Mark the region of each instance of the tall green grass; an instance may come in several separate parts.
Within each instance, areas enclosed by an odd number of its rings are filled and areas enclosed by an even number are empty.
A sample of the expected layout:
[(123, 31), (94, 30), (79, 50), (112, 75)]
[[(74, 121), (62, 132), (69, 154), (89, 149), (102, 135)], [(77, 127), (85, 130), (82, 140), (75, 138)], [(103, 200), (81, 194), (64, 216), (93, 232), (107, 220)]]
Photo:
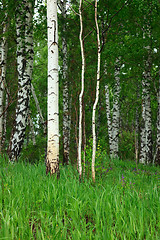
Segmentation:
[(0, 239), (15, 239), (19, 240), (36, 239), (41, 239), (45, 240), (50, 239), (95, 239), (99, 240), (103, 239), (111, 240), (120, 239), (124, 240), (135, 239), (160, 239), (160, 168), (138, 166), (138, 170), (134, 169), (134, 163), (116, 160), (109, 164), (107, 158), (102, 166), (98, 168), (96, 184), (92, 183), (91, 178), (87, 179), (79, 183), (76, 170), (71, 166), (65, 167), (61, 167), (61, 175), (59, 180), (50, 176), (45, 176), (45, 168), (44, 164), (34, 165), (19, 163), (12, 165), (5, 163), (2, 158), (0, 172)]

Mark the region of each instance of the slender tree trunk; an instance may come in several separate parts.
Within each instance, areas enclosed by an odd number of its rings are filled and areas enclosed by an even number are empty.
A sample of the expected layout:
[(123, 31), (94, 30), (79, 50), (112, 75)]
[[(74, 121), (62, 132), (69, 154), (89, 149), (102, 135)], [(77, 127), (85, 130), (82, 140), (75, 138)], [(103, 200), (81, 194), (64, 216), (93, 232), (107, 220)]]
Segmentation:
[(19, 3), (16, 11), (17, 13), (16, 19), (17, 19), (16, 25), (17, 37), (17, 60), (18, 82), (18, 98), (16, 111), (15, 126), (11, 139), (10, 150), (10, 161), (14, 161), (17, 160), (22, 148), (24, 140), (28, 116), (29, 100), (31, 86), (31, 82), (33, 65), (33, 35), (32, 31), (33, 25), (33, 19), (32, 12), (33, 8), (31, 2), (23, 0), (21, 4)]
[(82, 171), (82, 165), (81, 154), (82, 136), (82, 123), (83, 107), (83, 103), (84, 85), (84, 81), (85, 63), (84, 49), (83, 42), (83, 27), (82, 10), (82, 0), (80, 0), (79, 10), (80, 22), (80, 33), (79, 37), (81, 49), (82, 63), (81, 81), (81, 91), (79, 97), (79, 135), (78, 152), (78, 164), (79, 174), (79, 178), (81, 181)]
[(138, 109), (136, 109), (135, 124), (135, 153), (136, 163), (138, 163), (138, 159), (139, 149), (139, 143), (138, 139), (139, 127), (139, 122)]
[(111, 155), (113, 151), (112, 140), (112, 123), (111, 118), (110, 103), (109, 88), (107, 84), (105, 86), (105, 92), (106, 108), (106, 113), (107, 117), (108, 131), (109, 141), (110, 155)]
[(57, 174), (57, 177), (59, 177), (59, 109), (58, 105), (59, 101), (59, 89), (58, 66), (58, 30), (57, 7), (57, 0), (47, 0), (47, 15), (48, 37), (48, 131), (47, 152), (46, 173), (47, 175), (50, 171), (50, 174)]
[(146, 97), (144, 98), (146, 98), (145, 102), (146, 100), (146, 105), (145, 109), (146, 113), (146, 127), (145, 125), (146, 133), (146, 163), (148, 164), (152, 162), (152, 124), (151, 107), (150, 90), (151, 76), (149, 71), (148, 81), (147, 82), (146, 88), (147, 86), (146, 93)]
[(144, 62), (145, 64), (145, 70), (143, 75), (142, 86), (142, 118), (141, 137), (141, 147), (140, 158), (139, 162), (145, 164), (147, 164), (151, 162), (152, 160), (152, 129), (151, 120), (152, 122), (151, 109), (150, 91), (151, 77), (151, 60), (150, 53), (151, 55), (150, 48), (151, 47), (147, 47), (148, 51), (148, 59)]
[[(7, 110), (4, 112), (3, 128), (2, 145), (2, 149), (3, 147), (6, 139), (7, 127)], [(9, 97), (7, 92), (6, 94), (5, 107), (6, 110), (8, 106), (9, 100), (8, 102)]]
[(112, 138), (111, 157), (118, 157), (119, 145), (119, 129), (120, 111), (119, 103), (120, 87), (120, 59), (118, 58), (116, 59), (115, 72), (115, 87), (113, 103), (113, 108), (112, 125)]
[(160, 69), (159, 71), (159, 85), (157, 99), (158, 103), (157, 118), (157, 132), (156, 143), (156, 147), (154, 161), (156, 164), (160, 165)]
[(146, 93), (145, 88), (145, 81), (143, 78), (142, 83), (142, 116), (141, 131), (141, 146), (140, 157), (139, 162), (145, 164), (146, 160), (146, 131), (145, 127), (146, 117), (145, 111), (146, 113), (145, 106), (145, 97)]
[(95, 20), (97, 36), (98, 53), (98, 57), (97, 74), (97, 79), (96, 94), (95, 103), (94, 101), (92, 116), (92, 129), (93, 141), (92, 158), (92, 179), (94, 183), (95, 181), (95, 165), (96, 149), (96, 120), (95, 122), (96, 108), (98, 103), (99, 97), (99, 91), (100, 75), (100, 59), (101, 55), (100, 50), (100, 42), (99, 29), (97, 17), (97, 0), (95, 0)]
[(35, 90), (33, 86), (33, 84), (31, 84), (31, 89), (32, 95), (34, 99), (38, 113), (40, 117), (41, 122), (43, 126), (44, 134), (46, 134), (46, 124), (44, 120), (43, 116), (39, 103), (38, 99), (36, 95)]
[(83, 125), (83, 176), (85, 176), (85, 171), (86, 157), (86, 132), (85, 128), (86, 130), (85, 121), (85, 110), (84, 101), (84, 97), (83, 100), (83, 114), (82, 119), (83, 117), (82, 121), (83, 121), (82, 127)]
[(151, 69), (152, 65), (151, 52), (152, 52), (151, 45), (152, 38), (151, 37), (151, 32), (150, 13), (148, 17), (144, 16), (144, 21), (145, 19), (146, 24), (143, 28), (143, 37), (145, 40), (147, 36), (148, 41), (149, 41), (147, 46), (144, 46), (144, 50), (145, 50), (147, 54), (147, 58), (144, 57), (144, 69), (142, 83), (142, 117), (141, 136), (141, 147), (139, 163), (147, 164), (152, 161), (152, 123), (151, 108), (150, 91), (150, 87), (152, 79), (151, 78)]
[(29, 110), (28, 120), (30, 127), (31, 136), (33, 144), (34, 145), (36, 145), (36, 139), (35, 135), (34, 126), (31, 116), (31, 112)]
[(69, 164), (69, 154), (70, 136), (70, 125), (71, 125), (69, 109), (69, 86), (67, 70), (68, 72), (67, 53), (67, 49), (66, 30), (66, 10), (67, 12), (66, 3), (68, 1), (64, 0), (62, 4), (62, 9), (63, 23), (62, 43), (63, 61), (62, 71), (63, 81), (63, 163)]
[(109, 92), (109, 88), (107, 84), (105, 86), (106, 107), (106, 111), (108, 127), (109, 143), (110, 153), (110, 157), (113, 158), (118, 157), (119, 143), (119, 131), (120, 113), (119, 101), (120, 89), (120, 59), (118, 58), (116, 59), (115, 70), (115, 84), (114, 88), (113, 105), (113, 113), (111, 118), (110, 99)]
[(0, 152), (1, 154), (2, 143), (3, 127), (3, 100), (4, 88), (4, 84), (2, 80), (2, 71), (3, 67), (2, 63), (3, 63), (2, 59), (4, 58), (2, 58), (3, 52), (3, 41), (0, 46)]
[(0, 49), (0, 153), (2, 149), (2, 145), (3, 129), (4, 131), (3, 125), (4, 127), (5, 116), (3, 116), (3, 110), (4, 92), (4, 88), (6, 80), (6, 68), (7, 56), (8, 46), (5, 34), (6, 34), (8, 27), (7, 18), (7, 14), (5, 14), (5, 18), (2, 25), (3, 25), (3, 35), (1, 44)]

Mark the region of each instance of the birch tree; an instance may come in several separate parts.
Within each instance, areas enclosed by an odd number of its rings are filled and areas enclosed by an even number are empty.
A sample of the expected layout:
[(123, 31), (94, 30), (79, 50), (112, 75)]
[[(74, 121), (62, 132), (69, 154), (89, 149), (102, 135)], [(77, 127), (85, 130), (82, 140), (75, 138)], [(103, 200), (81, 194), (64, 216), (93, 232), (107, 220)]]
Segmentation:
[[(141, 136), (141, 145), (140, 158), (139, 162), (145, 164), (147, 164), (151, 162), (152, 158), (152, 125), (151, 106), (150, 92), (151, 78), (151, 68), (152, 64), (151, 60), (151, 48), (149, 43), (148, 46), (143, 47), (146, 52), (147, 56), (148, 57), (144, 58), (144, 69), (142, 83), (142, 117)], [(144, 34), (143, 39), (145, 40), (146, 36), (147, 37), (150, 43), (151, 37), (151, 27), (149, 23), (147, 21), (147, 25), (145, 30), (144, 28)]]
[(111, 113), (110, 100), (109, 87), (106, 83), (105, 88), (105, 94), (106, 106), (106, 110), (108, 129), (109, 142), (110, 154), (111, 158), (118, 157), (119, 145), (119, 128), (120, 110), (119, 104), (120, 86), (120, 59), (118, 58), (116, 59), (115, 68), (115, 73), (114, 78), (115, 76), (115, 82), (113, 92), (113, 103), (112, 116)]
[(93, 141), (92, 158), (92, 178), (94, 183), (95, 181), (95, 165), (96, 149), (96, 118), (95, 120), (96, 112), (96, 108), (98, 103), (99, 97), (99, 92), (100, 76), (100, 60), (101, 55), (100, 50), (100, 42), (99, 29), (97, 17), (97, 0), (95, 0), (95, 20), (96, 28), (97, 38), (98, 54), (97, 77), (96, 95), (95, 101), (93, 106), (92, 119), (92, 129)]
[(110, 151), (110, 155), (112, 155), (112, 126), (111, 115), (110, 102), (109, 87), (107, 83), (105, 86), (105, 94), (106, 110), (107, 122), (108, 128), (109, 144)]
[(32, 95), (34, 99), (36, 105), (37, 111), (40, 117), (41, 122), (43, 126), (44, 135), (46, 132), (46, 126), (42, 112), (40, 106), (38, 99), (36, 95), (35, 90), (33, 84), (31, 84), (31, 89)]
[(62, 28), (62, 47), (63, 57), (62, 61), (63, 61), (62, 65), (62, 69), (63, 87), (63, 162), (67, 164), (69, 164), (69, 154), (70, 136), (70, 128), (71, 122), (69, 110), (70, 105), (69, 96), (69, 89), (68, 72), (67, 74), (68, 68), (68, 63), (67, 54), (68, 56), (67, 49), (66, 28), (66, 15), (67, 7), (66, 9), (67, 4), (67, 0), (64, 0), (62, 4), (61, 2), (62, 15), (63, 19)]
[[(4, 93), (6, 82), (6, 67), (7, 57), (8, 45), (6, 37), (6, 33), (8, 29), (7, 13), (5, 12), (5, 16), (2, 24), (3, 28), (3, 34), (0, 47), (0, 151), (1, 153), (2, 141), (4, 127), (5, 115), (3, 113), (3, 108), (4, 102), (3, 104), (4, 97)], [(4, 10), (5, 11), (5, 6), (3, 6)]]
[(58, 66), (58, 32), (57, 9), (57, 0), (48, 0), (47, 3), (47, 17), (48, 39), (48, 131), (47, 150), (46, 173), (47, 175), (50, 171), (50, 174), (55, 174), (56, 172), (58, 177), (59, 175), (59, 110), (58, 105), (59, 93), (59, 89)]
[(159, 84), (157, 98), (158, 105), (157, 116), (157, 125), (156, 123), (157, 127), (157, 131), (156, 142), (156, 147), (154, 159), (154, 163), (158, 164), (159, 166), (160, 164), (160, 69), (159, 72)]
[(84, 81), (85, 63), (84, 51), (83, 40), (83, 27), (82, 10), (82, 0), (80, 0), (79, 10), (80, 24), (80, 33), (79, 37), (81, 49), (82, 63), (81, 81), (81, 91), (79, 97), (79, 133), (78, 150), (78, 162), (79, 178), (81, 181), (82, 171), (81, 152), (82, 138), (82, 121), (83, 107), (83, 103), (84, 85)]
[(118, 157), (119, 145), (119, 127), (120, 109), (119, 104), (120, 86), (120, 59), (118, 58), (116, 59), (115, 68), (115, 85), (113, 101), (113, 108), (112, 125), (112, 139), (111, 156), (114, 157)]
[(21, 3), (19, 1), (16, 10), (16, 22), (17, 44), (17, 60), (18, 82), (18, 98), (16, 110), (15, 125), (11, 139), (10, 148), (10, 161), (14, 162), (18, 157), (21, 151), (23, 145), (28, 116), (29, 100), (31, 84), (32, 73), (33, 65), (33, 35), (32, 31), (33, 27), (33, 13), (32, 15), (33, 7), (32, 2), (23, 0)]

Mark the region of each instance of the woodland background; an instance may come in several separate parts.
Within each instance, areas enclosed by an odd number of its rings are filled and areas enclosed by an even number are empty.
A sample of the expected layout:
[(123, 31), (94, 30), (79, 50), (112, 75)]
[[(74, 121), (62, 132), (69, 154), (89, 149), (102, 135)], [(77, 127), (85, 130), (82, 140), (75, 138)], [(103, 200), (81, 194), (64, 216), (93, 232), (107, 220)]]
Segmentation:
[[(124, 160), (135, 160), (145, 163), (160, 163), (160, 157), (159, 153), (160, 143), (160, 74), (159, 70), (160, 54), (159, 14), (160, 8), (160, 4), (158, 0), (153, 0), (113, 1), (109, 0), (103, 1), (98, 1), (98, 21), (100, 30), (101, 44), (101, 62), (100, 95), (96, 117), (96, 127), (98, 148), (100, 152), (109, 155), (111, 152), (109, 138), (109, 127), (113, 128), (116, 123), (118, 149), (114, 152), (114, 156)], [(60, 124), (60, 162), (67, 162), (76, 163), (77, 159), (78, 137), (79, 96), (81, 85), (81, 58), (79, 38), (80, 27), (78, 14), (79, 8), (79, 2), (74, 0), (72, 1), (59, 1), (58, 19), (59, 31), (59, 80), (60, 86), (59, 90)], [(23, 147), (19, 157), (23, 160), (33, 163), (40, 161), (44, 161), (46, 152), (47, 102), (47, 31), (46, 2), (39, 0), (35, 2), (31, 0), (33, 13), (34, 11), (33, 24), (34, 61), (33, 68), (32, 83), (43, 117), (41, 118), (36, 106), (33, 91), (30, 96), (29, 112)], [(3, 100), (1, 104), (2, 133), (1, 138), (1, 154), (8, 154), (11, 137), (14, 128), (15, 112), (17, 101), (18, 82), (17, 67), (17, 50), (16, 21), (15, 13), (17, 5), (21, 1), (5, 0), (0, 0), (0, 40), (2, 46), (4, 39), (7, 46), (6, 70), (5, 79), (1, 77), (1, 91), (3, 86)], [(83, 118), (83, 124), (85, 131), (83, 131), (83, 151), (86, 151), (86, 161), (90, 162), (92, 143), (91, 115), (95, 97), (97, 62), (97, 44), (94, 17), (94, 2), (85, 0), (83, 3), (83, 40), (85, 56), (85, 88), (83, 102), (84, 111)], [(69, 143), (69, 160), (65, 160), (64, 143), (64, 134), (67, 134)], [(66, 133), (63, 132), (63, 121), (64, 115), (70, 124)], [(64, 37), (67, 44), (67, 55), (64, 57), (63, 45)], [(64, 65), (63, 63), (65, 57), (67, 64), (67, 74), (64, 79)], [(67, 85), (67, 99), (65, 99), (63, 92)], [(63, 107), (66, 102), (68, 106), (67, 112), (64, 113)], [(110, 111), (109, 113), (106, 103), (109, 98), (110, 106)], [(118, 84), (115, 76), (118, 64)], [(117, 108), (119, 112), (118, 118), (113, 118), (116, 114)], [(1, 71), (5, 62), (1, 61)], [(64, 4), (66, 4), (66, 10), (63, 11)], [(111, 123), (107, 116), (110, 116)]]
[[(48, 83), (47, 63), (49, 59), (47, 40), (47, 6), (56, 6), (50, 16), (55, 15), (57, 1), (27, 0), (0, 0), (0, 171), (0, 233), (1, 239), (52, 239), (93, 240), (107, 239), (115, 240), (134, 239), (145, 240), (160, 240), (160, 166), (160, 130), (160, 33), (159, 29), (160, 15), (160, 0), (101, 0), (97, 1), (85, 0), (68, 0), (58, 1), (59, 64), (55, 64), (59, 71), (60, 165), (60, 179), (46, 173), (45, 166), (46, 155), (49, 164), (47, 148), (47, 131), (49, 124), (47, 119)], [(82, 179), (78, 159), (79, 126), (79, 95), (81, 91), (81, 81), (82, 63), (80, 41), (80, 25), (79, 6), (82, 1), (83, 41), (85, 64), (82, 129)], [(92, 149), (93, 142), (92, 131), (92, 112), (96, 94), (98, 55), (101, 53), (100, 92), (96, 115), (96, 135), (97, 143), (95, 168), (96, 176), (91, 175)], [(95, 5), (98, 1), (97, 15), (100, 34), (100, 52), (97, 47), (97, 35), (95, 21)], [(58, 28), (54, 19), (50, 28), (55, 33)], [(59, 171), (59, 163), (58, 158), (54, 170)], [(53, 42), (57, 49), (57, 39), (55, 34)]]

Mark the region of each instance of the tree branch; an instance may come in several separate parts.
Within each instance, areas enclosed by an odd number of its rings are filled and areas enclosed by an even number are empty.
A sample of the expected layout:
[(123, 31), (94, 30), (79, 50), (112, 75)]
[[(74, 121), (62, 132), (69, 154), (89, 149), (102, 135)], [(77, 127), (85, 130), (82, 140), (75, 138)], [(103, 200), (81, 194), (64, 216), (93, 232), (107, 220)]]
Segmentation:
[[(105, 37), (104, 39), (104, 34), (108, 31), (111, 26), (111, 23), (113, 19), (117, 14), (118, 16), (118, 14), (129, 2), (129, 4), (134, 0), (129, 0), (125, 1), (125, 2), (116, 13), (111, 16), (113, 17), (111, 17), (109, 22), (108, 25), (108, 27), (102, 32), (102, 36), (104, 40), (100, 51), (102, 51), (104, 46), (106, 42)], [(108, 21), (108, 20), (107, 18), (107, 23)], [(109, 16), (109, 13), (108, 14)], [(108, 18), (108, 15), (107, 17)]]

